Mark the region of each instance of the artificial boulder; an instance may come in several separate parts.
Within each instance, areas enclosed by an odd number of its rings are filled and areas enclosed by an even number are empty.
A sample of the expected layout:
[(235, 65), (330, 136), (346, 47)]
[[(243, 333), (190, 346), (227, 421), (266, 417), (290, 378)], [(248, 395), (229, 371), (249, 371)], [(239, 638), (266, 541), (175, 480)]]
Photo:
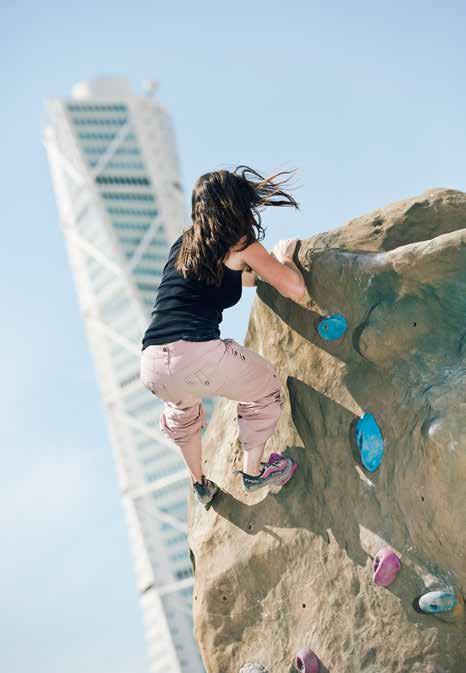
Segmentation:
[[(353, 220), (340, 229), (303, 240), (295, 255), (305, 278), (309, 296), (301, 306), (279, 295), (269, 284), (259, 282), (244, 344), (270, 360), (281, 377), (284, 405), (277, 431), (266, 446), (265, 459), (272, 450), (293, 457), (300, 466), (288, 485), (245, 494), (233, 469), (242, 467), (242, 453), (237, 439), (236, 402), (219, 398), (204, 438), (205, 474), (223, 488), (208, 513), (191, 499), (189, 507), (189, 542), (195, 567), (193, 602), (194, 632), (208, 673), (237, 673), (247, 661), (259, 662), (269, 673), (289, 673), (297, 650), (308, 646), (318, 655), (323, 673), (465, 673), (466, 643), (464, 619), (459, 615), (447, 622), (415, 609), (416, 599), (429, 591), (444, 590), (464, 595), (466, 585), (466, 194), (455, 190), (432, 189), (417, 197), (401, 201)], [(362, 464), (355, 439), (355, 425), (364, 412), (373, 415), (384, 439), (384, 457), (376, 472), (368, 472)], [(372, 581), (373, 558), (383, 547), (389, 547), (401, 558), (401, 570), (388, 588)], [(323, 340), (316, 327), (323, 316), (344, 315), (347, 331), (337, 340)]]

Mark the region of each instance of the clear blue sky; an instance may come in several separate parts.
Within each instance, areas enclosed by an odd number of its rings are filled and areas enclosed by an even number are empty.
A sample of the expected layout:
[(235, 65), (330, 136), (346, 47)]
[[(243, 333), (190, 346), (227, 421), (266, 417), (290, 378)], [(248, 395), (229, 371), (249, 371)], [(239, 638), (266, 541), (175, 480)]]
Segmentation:
[[(192, 186), (199, 174), (245, 162), (263, 172), (298, 167), (301, 188), (293, 193), (303, 206), (300, 212), (285, 208), (264, 214), (269, 249), (279, 238), (304, 237), (343, 224), (347, 219), (432, 187), (465, 188), (465, 3), (383, 2), (233, 2), (203, 1), (104, 3), (25, 2), (4, 0), (0, 13), (0, 46), (3, 100), (0, 117), (3, 133), (0, 183), (3, 189), (2, 278), (0, 297), (3, 315), (0, 343), (2, 351), (1, 431), (2, 467), (2, 552), (0, 556), (1, 633), (0, 670), (18, 673), (147, 673), (140, 611), (105, 420), (58, 219), (45, 153), (41, 139), (45, 98), (67, 95), (75, 81), (105, 74), (125, 74), (140, 91), (142, 79), (155, 78), (161, 83), (158, 96), (173, 114), (187, 207)], [(251, 288), (240, 305), (226, 312), (221, 335), (243, 339), (254, 292)]]

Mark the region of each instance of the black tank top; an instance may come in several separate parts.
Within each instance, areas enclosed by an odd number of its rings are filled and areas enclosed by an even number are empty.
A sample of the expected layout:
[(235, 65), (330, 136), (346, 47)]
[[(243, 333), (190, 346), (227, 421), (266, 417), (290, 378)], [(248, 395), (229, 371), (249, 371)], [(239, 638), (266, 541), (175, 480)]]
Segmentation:
[(203, 281), (183, 277), (174, 267), (175, 258), (181, 246), (183, 234), (172, 244), (167, 261), (162, 273), (162, 278), (158, 288), (151, 321), (142, 339), (142, 351), (149, 345), (169, 343), (181, 339), (189, 341), (205, 341), (220, 338), (219, 325), (222, 321), (222, 310), (238, 303), (242, 294), (242, 271), (231, 269), (224, 264), (224, 276), (220, 287), (209, 286)]

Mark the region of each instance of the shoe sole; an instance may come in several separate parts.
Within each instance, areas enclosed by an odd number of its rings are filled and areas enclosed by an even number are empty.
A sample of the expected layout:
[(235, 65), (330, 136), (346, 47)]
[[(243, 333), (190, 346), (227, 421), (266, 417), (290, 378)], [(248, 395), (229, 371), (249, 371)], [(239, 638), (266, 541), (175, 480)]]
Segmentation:
[(298, 466), (298, 462), (293, 462), (289, 475), (285, 477), (281, 480), (280, 479), (279, 484), (283, 486), (284, 485), (288, 483), (288, 482), (294, 474)]

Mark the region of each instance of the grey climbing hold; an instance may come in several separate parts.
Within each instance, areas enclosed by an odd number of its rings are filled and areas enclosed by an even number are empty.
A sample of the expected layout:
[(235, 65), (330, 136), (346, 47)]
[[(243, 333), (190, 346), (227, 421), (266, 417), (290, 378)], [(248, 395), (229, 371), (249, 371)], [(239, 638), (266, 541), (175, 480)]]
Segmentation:
[(240, 669), (239, 673), (268, 673), (267, 669), (262, 665), (258, 663), (254, 662), (248, 662)]
[(360, 453), (362, 465), (369, 471), (372, 472), (378, 468), (382, 460), (384, 452), (384, 443), (382, 434), (374, 416), (370, 413), (366, 412), (360, 418), (357, 423), (355, 428), (356, 440)]
[(317, 329), (319, 336), (326, 341), (331, 341), (340, 339), (343, 336), (347, 329), (347, 322), (345, 316), (341, 314), (333, 314), (324, 318), (323, 318), (318, 322)]

